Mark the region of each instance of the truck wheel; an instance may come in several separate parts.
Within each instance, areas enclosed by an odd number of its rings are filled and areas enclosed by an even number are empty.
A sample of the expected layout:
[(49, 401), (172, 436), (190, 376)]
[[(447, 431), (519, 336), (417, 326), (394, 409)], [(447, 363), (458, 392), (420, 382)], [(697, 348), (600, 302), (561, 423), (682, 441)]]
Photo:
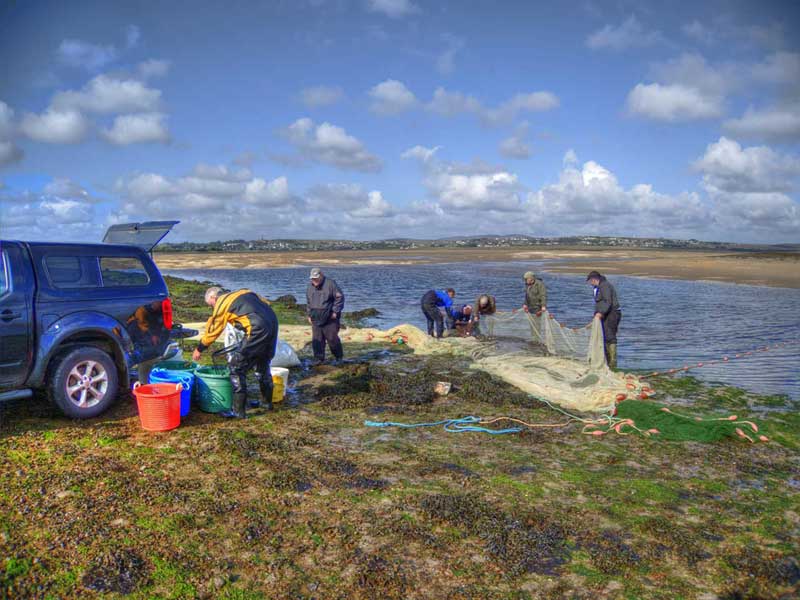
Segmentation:
[(118, 377), (117, 368), (112, 358), (100, 349), (93, 347), (82, 347), (68, 351), (56, 358), (49, 384), (50, 397), (68, 417), (81, 419), (94, 417), (105, 411), (114, 401), (118, 392)]

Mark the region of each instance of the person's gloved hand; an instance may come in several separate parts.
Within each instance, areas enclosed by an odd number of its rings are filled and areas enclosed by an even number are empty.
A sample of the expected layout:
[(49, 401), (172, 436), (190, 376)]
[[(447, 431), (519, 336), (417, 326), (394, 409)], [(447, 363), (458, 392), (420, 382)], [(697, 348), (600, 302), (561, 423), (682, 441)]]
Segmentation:
[(192, 360), (195, 362), (199, 361), (201, 357), (201, 352), (197, 349), (195, 349), (192, 354)]
[(523, 305), (522, 310), (527, 313), (529, 312), (529, 309), (527, 305)]

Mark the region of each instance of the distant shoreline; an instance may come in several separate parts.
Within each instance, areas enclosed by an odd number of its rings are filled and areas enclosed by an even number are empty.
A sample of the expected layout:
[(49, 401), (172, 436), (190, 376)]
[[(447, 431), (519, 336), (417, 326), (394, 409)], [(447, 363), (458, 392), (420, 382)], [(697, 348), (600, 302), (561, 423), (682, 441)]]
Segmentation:
[(703, 280), (775, 287), (800, 288), (800, 253), (786, 252), (751, 252), (688, 250), (668, 250), (606, 247), (600, 248), (572, 247), (546, 248), (533, 246), (494, 248), (435, 248), (400, 250), (354, 250), (331, 252), (298, 251), (294, 252), (201, 253), (156, 253), (154, 257), (160, 269), (255, 269), (310, 266), (381, 265), (415, 265), (457, 262), (532, 262), (547, 261), (544, 271), (556, 273), (585, 273), (592, 269), (608, 274), (699, 281)]

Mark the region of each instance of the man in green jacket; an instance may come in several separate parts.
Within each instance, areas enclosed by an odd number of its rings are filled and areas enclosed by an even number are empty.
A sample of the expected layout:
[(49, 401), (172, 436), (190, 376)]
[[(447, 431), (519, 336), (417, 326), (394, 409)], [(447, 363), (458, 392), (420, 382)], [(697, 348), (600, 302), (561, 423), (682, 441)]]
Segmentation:
[(535, 276), (534, 272), (528, 271), (523, 276), (526, 286), (525, 301), (522, 307), (525, 312), (531, 312), (539, 314), (546, 309), (547, 297), (546, 287), (543, 281)]

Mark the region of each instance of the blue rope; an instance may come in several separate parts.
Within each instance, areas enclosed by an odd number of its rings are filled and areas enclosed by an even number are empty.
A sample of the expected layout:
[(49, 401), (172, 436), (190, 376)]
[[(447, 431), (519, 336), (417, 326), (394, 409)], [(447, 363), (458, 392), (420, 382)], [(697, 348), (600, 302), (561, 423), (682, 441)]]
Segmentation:
[(481, 417), (467, 416), (457, 419), (448, 419), (435, 422), (417, 423), (383, 422), (369, 421), (364, 421), (364, 425), (368, 427), (376, 427), (380, 428), (389, 427), (411, 428), (424, 427), (443, 425), (445, 431), (452, 433), (477, 432), (497, 435), (515, 433), (521, 432), (525, 428), (517, 427), (502, 429), (492, 429), (473, 425), (481, 422)]

